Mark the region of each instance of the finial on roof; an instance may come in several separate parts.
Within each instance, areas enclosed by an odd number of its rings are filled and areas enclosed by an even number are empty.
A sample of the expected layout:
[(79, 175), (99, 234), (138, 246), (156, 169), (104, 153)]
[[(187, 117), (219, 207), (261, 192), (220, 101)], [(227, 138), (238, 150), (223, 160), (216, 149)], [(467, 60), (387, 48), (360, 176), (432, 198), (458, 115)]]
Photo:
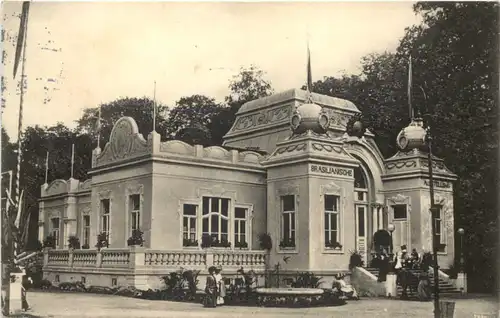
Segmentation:
[(312, 79), (311, 62), (309, 44), (309, 38), (308, 36), (307, 43), (307, 89), (306, 87), (307, 91), (306, 103), (312, 103)]

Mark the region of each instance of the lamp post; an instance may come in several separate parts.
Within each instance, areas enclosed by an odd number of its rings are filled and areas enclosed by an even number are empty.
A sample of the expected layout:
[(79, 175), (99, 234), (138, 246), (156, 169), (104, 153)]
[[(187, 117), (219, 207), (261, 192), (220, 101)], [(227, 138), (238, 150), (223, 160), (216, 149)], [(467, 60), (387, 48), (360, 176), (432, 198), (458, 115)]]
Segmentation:
[(435, 206), (434, 195), (433, 172), (432, 149), (432, 138), (430, 130), (430, 125), (427, 121), (427, 125), (425, 137), (427, 143), (428, 153), (429, 180), (430, 202), (430, 207), (432, 231), (432, 245), (433, 255), (434, 289), (434, 318), (440, 318), (439, 293), (439, 279), (437, 253), (437, 245), (438, 243), (436, 239), (436, 224), (434, 216), (439, 212), (439, 208)]
[(390, 263), (389, 261), (390, 267), (389, 272), (392, 273), (394, 272), (393, 259), (394, 254), (393, 253), (393, 233), (395, 229), (394, 223), (393, 225), (392, 223), (388, 225), (388, 230), (390, 234), (391, 240), (389, 250)]
[(458, 231), (457, 231), (460, 236), (460, 265), (459, 263), (460, 268), (460, 272), (464, 273), (464, 261), (463, 244), (463, 236), (465, 232), (463, 228), (459, 228)]
[(389, 253), (391, 256), (393, 253), (393, 233), (395, 229), (394, 223), (393, 225), (392, 223), (388, 225), (388, 230), (390, 234), (391, 239), (391, 243)]

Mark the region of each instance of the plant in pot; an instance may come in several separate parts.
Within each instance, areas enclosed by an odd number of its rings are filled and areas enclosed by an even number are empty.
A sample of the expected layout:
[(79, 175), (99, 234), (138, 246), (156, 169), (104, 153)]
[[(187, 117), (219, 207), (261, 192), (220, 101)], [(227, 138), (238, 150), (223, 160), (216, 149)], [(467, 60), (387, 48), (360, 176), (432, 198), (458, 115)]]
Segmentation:
[(79, 238), (75, 235), (70, 235), (68, 239), (68, 245), (70, 249), (80, 249), (80, 242)]
[(361, 252), (354, 250), (355, 251), (351, 251), (351, 254), (349, 264), (349, 269), (351, 270), (356, 267), (363, 267), (364, 265), (363, 257), (362, 256)]
[(49, 235), (44, 239), (43, 243), (43, 247), (46, 248), (51, 248), (55, 249), (56, 247), (56, 241), (54, 236), (53, 235)]
[(97, 242), (95, 246), (99, 252), (102, 248), (110, 246), (109, 245), (108, 234), (104, 232), (102, 232), (98, 234), (97, 238)]
[(128, 246), (143, 246), (144, 242), (143, 236), (143, 232), (139, 229), (134, 229), (132, 232), (132, 234), (127, 241)]
[(325, 247), (329, 249), (337, 250), (341, 250), (343, 245), (338, 242), (334, 241), (328, 241), (325, 243)]
[(267, 289), (269, 280), (270, 279), (268, 270), (269, 270), (270, 251), (271, 251), (273, 245), (272, 240), (272, 239), (269, 233), (262, 233), (258, 235), (258, 237), (260, 248), (266, 251), (265, 262), (265, 286)]
[(244, 249), (248, 248), (248, 244), (247, 242), (243, 240), (244, 241), (236, 241), (235, 244), (235, 248)]
[(210, 235), (208, 234), (204, 234), (202, 235), (201, 244), (201, 248), (204, 249), (210, 248), (212, 245), (212, 239)]

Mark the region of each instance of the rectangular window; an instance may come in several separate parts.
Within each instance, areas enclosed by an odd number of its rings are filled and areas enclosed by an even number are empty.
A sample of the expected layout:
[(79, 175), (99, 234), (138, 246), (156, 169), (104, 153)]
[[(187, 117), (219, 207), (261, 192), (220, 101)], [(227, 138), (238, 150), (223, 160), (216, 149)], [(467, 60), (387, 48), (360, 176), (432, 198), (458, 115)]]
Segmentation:
[(396, 220), (406, 220), (407, 218), (407, 205), (405, 204), (397, 204), (399, 205), (395, 205), (391, 206), (393, 207), (394, 216), (393, 219)]
[(364, 237), (365, 235), (365, 207), (363, 206), (359, 206), (357, 207), (358, 219), (358, 236), (360, 237)]
[(140, 217), (141, 205), (140, 194), (134, 194), (129, 196), (130, 221), (130, 235), (132, 235), (133, 230), (141, 229), (140, 228)]
[(109, 241), (110, 225), (110, 212), (111, 214), (110, 207), (110, 199), (102, 199), (101, 201), (100, 212), (101, 218), (100, 231), (101, 233), (105, 233), (108, 238), (108, 243), (110, 243)]
[(234, 227), (234, 241), (235, 247), (246, 248), (248, 247), (247, 236), (247, 209), (245, 208), (237, 207), (235, 208)]
[(281, 237), (280, 248), (294, 248), (296, 245), (296, 227), (295, 220), (296, 216), (295, 195), (286, 195), (281, 197), (281, 233)]
[(183, 246), (198, 246), (197, 237), (197, 225), (196, 227), (197, 219), (197, 212), (198, 206), (191, 204), (183, 204)]
[[(436, 242), (439, 244), (443, 244), (445, 243), (444, 238), (444, 234), (443, 236), (444, 230), (443, 226), (444, 224), (442, 218), (442, 210), (443, 210), (441, 205), (435, 205), (436, 210), (432, 210), (432, 216), (434, 220), (435, 224), (435, 230)], [(438, 250), (443, 252), (444, 248), (443, 247), (438, 245)]]
[(325, 247), (334, 248), (339, 246), (340, 242), (339, 227), (340, 229), (340, 217), (339, 213), (340, 197), (335, 195), (324, 195), (324, 209), (325, 231)]
[(51, 221), (51, 233), (54, 238), (55, 242), (55, 247), (58, 248), (59, 248), (59, 242), (60, 224), (60, 219), (58, 218), (52, 218)]
[(87, 248), (89, 247), (90, 243), (90, 215), (83, 215), (82, 226), (82, 246), (87, 246)]
[(218, 243), (229, 242), (229, 199), (225, 198), (209, 197), (203, 197), (202, 204), (202, 235), (208, 235), (212, 238), (212, 242), (217, 244)]

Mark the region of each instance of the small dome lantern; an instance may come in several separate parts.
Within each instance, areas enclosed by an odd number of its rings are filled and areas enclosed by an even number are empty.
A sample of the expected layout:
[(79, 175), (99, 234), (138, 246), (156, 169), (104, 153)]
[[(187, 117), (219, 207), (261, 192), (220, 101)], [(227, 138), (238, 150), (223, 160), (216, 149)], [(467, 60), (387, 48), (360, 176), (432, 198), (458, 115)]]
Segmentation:
[(397, 137), (396, 141), (399, 148), (403, 151), (409, 151), (415, 149), (421, 149), (425, 148), (426, 144), (426, 131), (424, 127), (423, 128), (423, 123), (422, 119), (417, 118), (412, 121), (409, 126), (401, 130)]
[(292, 129), (295, 134), (301, 134), (307, 131), (312, 131), (319, 134), (325, 134), (328, 128), (329, 119), (326, 113), (321, 106), (313, 103), (306, 103), (298, 106), (291, 118), (291, 125)]

